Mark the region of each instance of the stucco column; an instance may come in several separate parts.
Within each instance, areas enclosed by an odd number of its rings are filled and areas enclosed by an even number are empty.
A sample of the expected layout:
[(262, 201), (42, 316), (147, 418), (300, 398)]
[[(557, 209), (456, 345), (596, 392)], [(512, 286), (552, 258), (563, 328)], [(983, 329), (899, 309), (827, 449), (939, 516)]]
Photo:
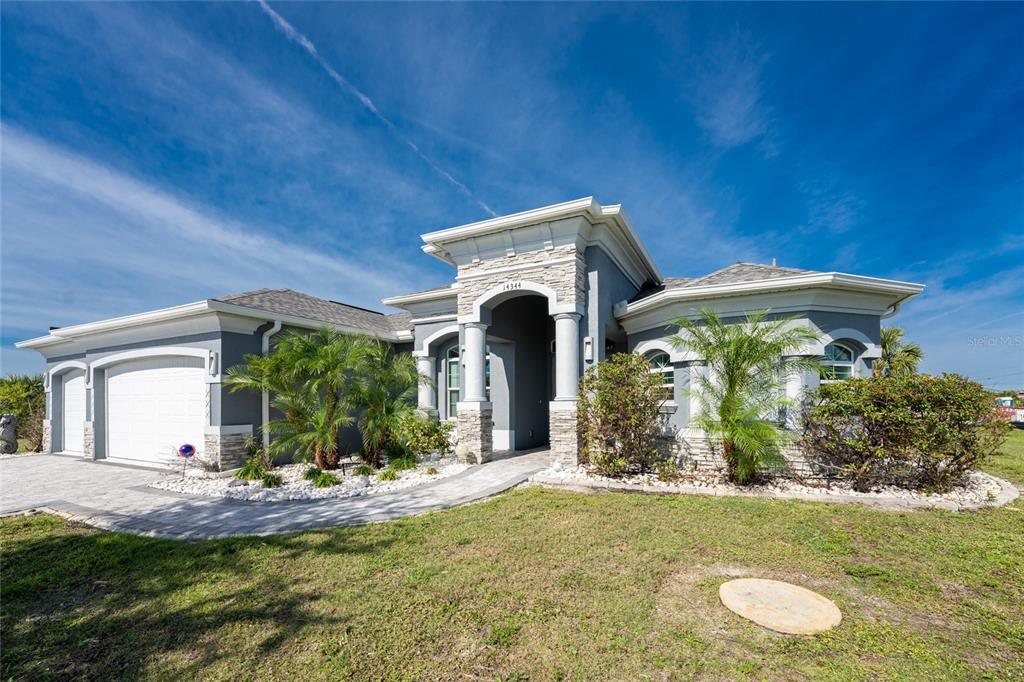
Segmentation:
[(486, 362), (486, 333), (487, 325), (483, 323), (465, 323), (464, 328), (464, 344), (465, 348), (462, 359), (462, 366), (465, 373), (465, 395), (462, 401), (469, 402), (486, 402), (486, 378), (485, 374)]
[(555, 315), (555, 400), (575, 400), (577, 396), (579, 377), (579, 323), (581, 315), (574, 313), (561, 313)]
[(420, 383), (418, 389), (418, 405), (419, 409), (434, 415), (437, 410), (437, 388), (435, 384), (436, 378), (435, 370), (436, 366), (436, 359), (431, 356), (421, 356), (417, 358), (417, 369), (419, 374), (430, 378), (431, 383)]

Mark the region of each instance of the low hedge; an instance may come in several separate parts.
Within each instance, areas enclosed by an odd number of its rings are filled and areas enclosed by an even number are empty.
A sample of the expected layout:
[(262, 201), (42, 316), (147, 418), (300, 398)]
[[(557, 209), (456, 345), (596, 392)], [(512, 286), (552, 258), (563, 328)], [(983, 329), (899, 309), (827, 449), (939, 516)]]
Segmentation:
[(999, 450), (1009, 425), (997, 412), (989, 395), (981, 385), (954, 373), (939, 376), (919, 375), (855, 379), (823, 385), (811, 398), (804, 412), (801, 445), (809, 462), (823, 474), (851, 479), (854, 489), (863, 491), (884, 485), (935, 492), (945, 492), (958, 484), (987, 457)]

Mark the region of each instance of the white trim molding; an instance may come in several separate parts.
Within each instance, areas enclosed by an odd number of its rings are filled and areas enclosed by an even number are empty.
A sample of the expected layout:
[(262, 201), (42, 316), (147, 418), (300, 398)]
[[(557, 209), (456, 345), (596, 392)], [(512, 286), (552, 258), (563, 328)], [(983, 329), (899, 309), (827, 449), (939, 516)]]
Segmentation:
[(840, 343), (845, 340), (855, 341), (864, 347), (864, 351), (859, 356), (865, 359), (876, 359), (881, 357), (881, 346), (859, 330), (848, 328), (838, 328), (822, 335), (822, 339), (816, 344), (811, 345), (806, 354), (811, 355), (824, 355), (824, 350), (827, 345), (834, 342)]
[(923, 291), (924, 285), (906, 282), (835, 272), (804, 274), (745, 282), (707, 285), (664, 290), (632, 303), (621, 302), (615, 306), (615, 316), (621, 320), (629, 318), (644, 312), (673, 302), (690, 301), (781, 291), (795, 289), (824, 288), (871, 293), (886, 295), (895, 299), (889, 306), (901, 303)]
[(218, 372), (218, 352), (213, 350), (204, 348), (178, 346), (154, 346), (156, 347), (140, 348), (106, 356), (96, 360), (91, 364), (89, 375), (89, 383), (92, 384), (92, 376), (95, 370), (124, 362), (143, 358), (156, 357), (195, 357), (203, 359), (208, 383), (217, 383), (222, 380)]
[(451, 335), (458, 335), (459, 331), (459, 324), (452, 324), (444, 327), (424, 338), (420, 344), (421, 348), (413, 350), (412, 355), (416, 357), (424, 357), (429, 355), (430, 345), (438, 341)]
[(91, 387), (91, 372), (89, 366), (86, 362), (78, 360), (69, 360), (58, 363), (44, 374), (44, 391), (48, 393), (51, 389), (51, 378), (55, 376), (71, 370), (79, 369), (84, 371), (86, 375), (86, 388)]
[(690, 351), (682, 350), (677, 348), (667, 340), (663, 339), (649, 339), (638, 343), (632, 352), (644, 356), (653, 352), (663, 352), (669, 355), (670, 362), (674, 363), (689, 362), (693, 362), (701, 360), (697, 355)]

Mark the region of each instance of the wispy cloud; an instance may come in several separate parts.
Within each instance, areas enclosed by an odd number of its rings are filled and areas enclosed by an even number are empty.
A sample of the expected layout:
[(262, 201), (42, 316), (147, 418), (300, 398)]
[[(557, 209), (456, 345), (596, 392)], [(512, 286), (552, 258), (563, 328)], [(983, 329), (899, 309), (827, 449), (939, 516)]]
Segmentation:
[(371, 98), (354, 85), (337, 71), (321, 54), (311, 40), (293, 26), (279, 14), (264, 0), (259, 0), (259, 6), (271, 19), (276, 27), (288, 38), (303, 48), (335, 83), (359, 101), (361, 105), (381, 122), (395, 138), (407, 145), (416, 155), (434, 171), (460, 192), (473, 201), (492, 217), (498, 215), (488, 204), (474, 194), (466, 184), (457, 179), (421, 150), (419, 146), (401, 132), (393, 122), (380, 111)]
[(717, 42), (695, 62), (690, 100), (695, 111), (697, 122), (708, 132), (715, 143), (723, 147), (735, 147), (761, 138), (766, 155), (774, 155), (777, 151), (769, 135), (770, 109), (764, 100), (763, 85), (763, 72), (767, 59), (748, 34), (741, 31), (735, 31), (727, 37)]
[(399, 292), (421, 286), (425, 281), (403, 267), (381, 268), (379, 255), (356, 250), (345, 252), (336, 243), (280, 239), (262, 226), (246, 224), (221, 215), (217, 210), (180, 198), (173, 192), (47, 142), (5, 123), (0, 129), (3, 141), (2, 168), (5, 195), (2, 210), (4, 237), (2, 296), (4, 338), (32, 336), (45, 331), (45, 324), (65, 325), (261, 287), (289, 287), (362, 305), (377, 306), (383, 292)]

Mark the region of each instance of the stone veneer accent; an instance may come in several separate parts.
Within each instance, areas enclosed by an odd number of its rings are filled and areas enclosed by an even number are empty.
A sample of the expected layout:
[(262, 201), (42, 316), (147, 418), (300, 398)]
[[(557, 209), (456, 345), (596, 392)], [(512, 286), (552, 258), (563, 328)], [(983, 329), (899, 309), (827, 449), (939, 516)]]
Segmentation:
[(575, 467), (578, 463), (580, 447), (580, 441), (578, 425), (578, 413), (576, 401), (553, 401), (550, 403), (549, 416), (550, 449), (553, 459), (566, 467)]
[(208, 462), (217, 464), (218, 470), (224, 471), (240, 467), (248, 457), (248, 453), (245, 447), (246, 434), (241, 433), (235, 434), (227, 434), (205, 433), (203, 459)]
[[(724, 457), (718, 445), (704, 437), (681, 437), (677, 439), (665, 438), (660, 440), (658, 447), (663, 456), (672, 459), (682, 470), (697, 471), (721, 471), (725, 469)], [(782, 448), (782, 454), (787, 463), (786, 470), (780, 473), (787, 477), (802, 479), (822, 478), (813, 468), (796, 445), (789, 445)]]
[[(585, 261), (581, 251), (575, 243), (533, 251), (528, 251), (501, 258), (470, 263), (459, 267), (457, 281), (458, 316), (472, 316), (474, 302), (482, 295), (500, 285), (519, 282), (531, 282), (544, 285), (554, 290), (558, 304), (583, 305), (585, 300)], [(482, 461), (488, 461), (493, 453), (492, 412), (487, 408), (485, 419), (482, 412), (466, 414), (460, 405), (458, 419), (460, 445)], [(575, 406), (570, 413), (566, 412), (557, 415), (552, 408), (550, 418), (550, 438), (551, 448), (564, 463), (575, 465), (578, 459), (579, 441), (577, 434)], [(509, 267), (518, 268), (508, 272)]]
[(456, 453), (461, 460), (471, 463), (483, 463), (489, 461), (493, 453), (493, 412), (489, 403), (458, 403), (457, 416), (459, 445), (456, 449)]
[(84, 445), (83, 449), (84, 457), (90, 459), (95, 459), (95, 434), (93, 422), (89, 421), (86, 421), (83, 426), (84, 438)]
[(43, 434), (41, 450), (43, 454), (48, 454), (52, 453), (52, 425), (50, 419), (44, 419), (43, 424)]
[[(582, 304), (585, 281), (585, 270), (583, 257), (576, 245), (566, 245), (548, 249), (523, 253), (499, 259), (476, 262), (459, 267), (457, 280), (458, 300), (458, 314), (463, 317), (473, 313), (473, 303), (482, 295), (499, 284), (529, 281), (545, 285), (555, 291), (558, 303)], [(509, 272), (503, 270), (509, 267), (524, 268)], [(565, 261), (552, 264), (551, 261)]]

